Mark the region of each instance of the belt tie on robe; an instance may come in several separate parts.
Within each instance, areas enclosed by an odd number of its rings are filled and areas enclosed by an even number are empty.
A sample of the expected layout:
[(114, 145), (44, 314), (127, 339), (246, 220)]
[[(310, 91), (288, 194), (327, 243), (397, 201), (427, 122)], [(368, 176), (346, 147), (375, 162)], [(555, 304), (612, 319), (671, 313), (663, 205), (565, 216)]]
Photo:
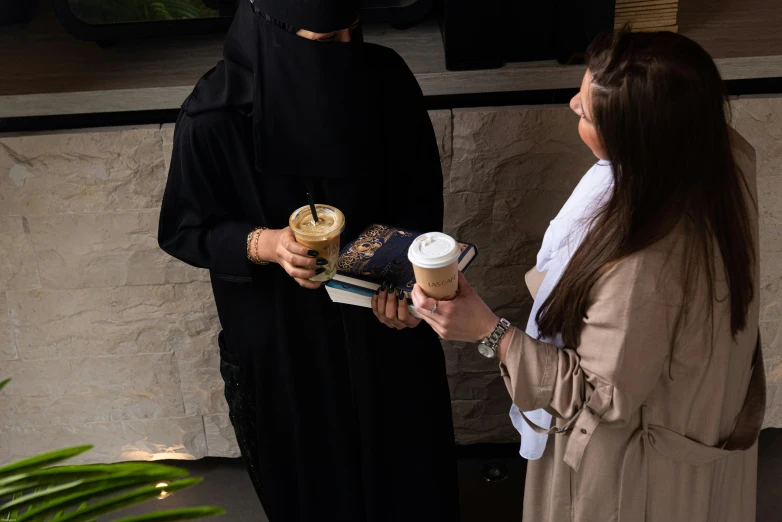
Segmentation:
[[(647, 405), (641, 407), (641, 425), (630, 440), (622, 465), (620, 487), (619, 522), (642, 522), (647, 517), (645, 512), (648, 482), (648, 455), (651, 450), (675, 461), (697, 466), (707, 465), (734, 452), (750, 449), (757, 441), (764, 417), (766, 400), (766, 384), (761, 343), (758, 335), (750, 381), (743, 406), (736, 419), (732, 433), (725, 442), (717, 446), (710, 446), (662, 426), (648, 423)], [(565, 455), (565, 462), (577, 471), (585, 448), (601, 418), (588, 405), (562, 426), (545, 430), (535, 425), (521, 413), (525, 420), (535, 432), (549, 434), (575, 431), (579, 438), (569, 440)], [(573, 442), (577, 442), (574, 448), (570, 447)], [(599, 393), (599, 387), (594, 393)]]

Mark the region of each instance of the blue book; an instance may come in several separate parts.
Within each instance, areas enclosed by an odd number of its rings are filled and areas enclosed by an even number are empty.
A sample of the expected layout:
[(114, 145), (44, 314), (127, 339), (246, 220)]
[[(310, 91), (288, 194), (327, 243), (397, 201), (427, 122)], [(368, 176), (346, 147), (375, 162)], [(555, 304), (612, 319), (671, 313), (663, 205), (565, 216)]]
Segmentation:
[[(371, 301), (375, 291), (365, 287), (353, 285), (332, 279), (326, 286), (326, 290), (333, 302), (343, 304), (371, 308)], [(409, 313), (416, 317), (421, 317), (411, 302), (408, 307)]]
[[(407, 253), (411, 243), (422, 233), (375, 223), (365, 230), (354, 240), (345, 246), (340, 253), (337, 274), (326, 286), (328, 292), (334, 302), (370, 307), (372, 296), (383, 282), (390, 282), (409, 295), (415, 284), (414, 272)], [(459, 242), (461, 253), (458, 263), (460, 271), (465, 272), (477, 257), (478, 251), (474, 244)]]

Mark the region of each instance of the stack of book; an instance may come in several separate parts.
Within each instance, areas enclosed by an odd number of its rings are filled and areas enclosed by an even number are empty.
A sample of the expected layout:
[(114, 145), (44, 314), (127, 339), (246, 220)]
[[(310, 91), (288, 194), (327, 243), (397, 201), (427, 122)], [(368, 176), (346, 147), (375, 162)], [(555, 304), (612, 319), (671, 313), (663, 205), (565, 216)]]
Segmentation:
[[(421, 233), (380, 224), (373, 224), (347, 245), (340, 253), (337, 275), (326, 285), (326, 289), (333, 302), (370, 308), (373, 295), (383, 282), (393, 283), (394, 287), (402, 291), (409, 297), (415, 284), (415, 275), (407, 253), (411, 244)], [(459, 271), (466, 272), (478, 254), (477, 247), (470, 243), (459, 242), (461, 252), (458, 262)], [(411, 303), (408, 308), (412, 315), (420, 317)]]
[(678, 28), (677, 20), (679, 0), (616, 0), (615, 23), (615, 28), (620, 29), (629, 23), (632, 30), (638, 32), (666, 31), (677, 32)]

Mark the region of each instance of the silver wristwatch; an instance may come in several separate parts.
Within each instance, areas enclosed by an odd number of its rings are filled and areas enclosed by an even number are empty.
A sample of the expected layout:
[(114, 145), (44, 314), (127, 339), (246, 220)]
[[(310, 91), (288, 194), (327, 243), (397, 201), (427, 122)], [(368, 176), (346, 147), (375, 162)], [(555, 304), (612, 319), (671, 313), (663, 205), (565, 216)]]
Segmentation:
[(495, 358), (497, 355), (497, 351), (501, 340), (506, 333), (511, 327), (511, 323), (505, 319), (500, 319), (499, 323), (488, 337), (479, 343), (478, 348), (479, 353), (485, 357), (490, 358)]

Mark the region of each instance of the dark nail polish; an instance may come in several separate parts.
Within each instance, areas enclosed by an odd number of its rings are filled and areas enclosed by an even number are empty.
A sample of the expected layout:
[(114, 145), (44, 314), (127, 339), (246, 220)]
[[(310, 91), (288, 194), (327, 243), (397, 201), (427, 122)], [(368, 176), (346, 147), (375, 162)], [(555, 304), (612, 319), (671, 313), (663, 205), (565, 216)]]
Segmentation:
[(393, 293), (395, 291), (395, 287), (393, 283), (389, 283), (389, 288), (388, 286), (389, 293)]
[(385, 292), (387, 289), (387, 283), (385, 282), (381, 285), (380, 290), (381, 292)]
[(375, 295), (379, 295), (379, 294), (381, 290), (380, 286), (375, 292)]
[(403, 301), (406, 297), (403, 291), (399, 289), (397, 297), (399, 301)]
[(328, 260), (321, 258), (319, 260), (318, 258), (316, 264), (319, 266), (324, 266), (328, 264)]
[(313, 257), (317, 257), (319, 256), (319, 252), (314, 250), (309, 250), (308, 252), (308, 256)]
[(325, 272), (326, 269), (324, 268), (318, 268), (315, 272), (316, 275), (319, 275)]

